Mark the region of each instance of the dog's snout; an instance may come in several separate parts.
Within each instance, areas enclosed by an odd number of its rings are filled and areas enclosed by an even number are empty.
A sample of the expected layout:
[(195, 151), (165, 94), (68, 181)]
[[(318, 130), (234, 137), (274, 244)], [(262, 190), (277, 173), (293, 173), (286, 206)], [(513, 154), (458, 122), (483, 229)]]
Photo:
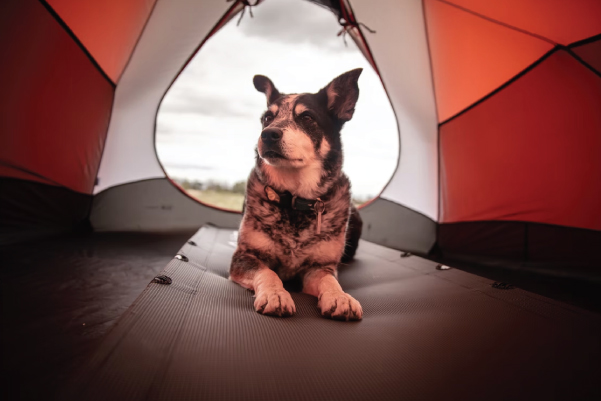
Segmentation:
[(274, 143), (280, 141), (283, 135), (283, 133), (281, 129), (275, 128), (267, 128), (262, 131), (261, 136), (263, 142), (268, 143)]

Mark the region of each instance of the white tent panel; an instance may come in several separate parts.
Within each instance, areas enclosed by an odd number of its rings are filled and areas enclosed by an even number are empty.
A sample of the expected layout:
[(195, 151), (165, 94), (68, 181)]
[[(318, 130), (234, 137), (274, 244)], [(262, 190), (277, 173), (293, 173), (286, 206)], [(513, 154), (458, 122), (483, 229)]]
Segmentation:
[(357, 20), (376, 30), (375, 34), (366, 33), (366, 39), (374, 57), (397, 117), (400, 133), (400, 160), (392, 179), (381, 195), (385, 199), (401, 204), (437, 221), (438, 217), (438, 169), (437, 146), (438, 130), (436, 108), (422, 2), (421, 0), (396, 0), (378, 1), (377, 5), (368, 0), (353, 0), (351, 4)]
[(160, 178), (165, 176), (156, 157), (154, 138), (155, 120), (160, 101), (173, 79), (199, 44), (201, 39), (206, 37), (232, 4), (221, 0), (157, 0), (155, 7), (126, 68), (116, 88), (115, 99), (104, 152), (94, 193), (98, 193), (112, 186), (152, 178)]

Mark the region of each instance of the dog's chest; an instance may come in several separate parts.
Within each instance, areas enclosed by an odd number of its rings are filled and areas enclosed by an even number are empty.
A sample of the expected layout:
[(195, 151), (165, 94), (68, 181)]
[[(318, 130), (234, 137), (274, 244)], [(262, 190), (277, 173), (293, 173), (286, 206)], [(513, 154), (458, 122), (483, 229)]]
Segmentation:
[(311, 246), (317, 244), (322, 241), (328, 240), (332, 233), (333, 229), (330, 213), (322, 214), (319, 233), (317, 229), (318, 221), (317, 213), (310, 211), (299, 211), (288, 209), (281, 209), (275, 205), (270, 205), (261, 209), (261, 213), (257, 216), (260, 223), (257, 227), (269, 236), (278, 254), (304, 256), (305, 253), (310, 251)]
[(319, 235), (317, 231), (318, 217), (314, 211), (299, 211), (281, 208), (268, 202), (258, 202), (251, 207), (246, 216), (251, 230), (245, 235), (254, 235), (264, 239), (261, 247), (263, 252), (269, 253), (273, 261), (271, 268), (277, 271), (282, 279), (290, 278), (306, 265), (331, 259), (333, 255), (341, 255), (344, 245), (344, 241), (339, 239), (344, 238), (348, 216), (348, 211), (341, 205), (335, 208), (327, 209), (322, 215)]

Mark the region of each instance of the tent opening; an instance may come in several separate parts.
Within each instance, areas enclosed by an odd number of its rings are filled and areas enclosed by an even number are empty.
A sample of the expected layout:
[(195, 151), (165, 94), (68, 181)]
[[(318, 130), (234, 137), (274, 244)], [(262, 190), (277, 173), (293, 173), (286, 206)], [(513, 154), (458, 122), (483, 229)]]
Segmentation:
[(253, 19), (247, 13), (238, 25), (239, 17), (234, 18), (208, 40), (186, 66), (164, 97), (157, 116), (156, 147), (158, 157), (167, 175), (192, 197), (208, 205), (241, 212), (246, 180), (255, 160), (255, 148), (261, 129), (259, 118), (265, 108), (265, 96), (255, 90), (251, 80), (255, 74), (267, 75), (283, 93), (316, 92), (336, 76), (351, 69), (362, 67), (364, 71), (359, 81), (360, 95), (355, 114), (342, 130), (345, 159), (343, 169), (351, 179), (355, 204), (362, 204), (376, 197), (388, 182), (396, 167), (399, 153), (398, 127), (394, 113), (378, 75), (351, 39), (337, 36), (341, 28), (335, 15), (327, 9), (300, 0), (282, 0), (262, 3), (253, 9)]

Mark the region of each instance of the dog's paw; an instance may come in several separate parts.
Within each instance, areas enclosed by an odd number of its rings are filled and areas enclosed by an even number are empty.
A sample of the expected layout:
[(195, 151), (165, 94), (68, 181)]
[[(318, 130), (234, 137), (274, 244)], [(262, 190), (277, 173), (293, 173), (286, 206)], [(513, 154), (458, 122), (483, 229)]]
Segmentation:
[(256, 311), (265, 315), (280, 316), (280, 317), (291, 316), (296, 312), (296, 307), (289, 293), (285, 289), (279, 290), (268, 290), (256, 294), (254, 305)]
[(318, 299), (318, 306), (321, 310), (321, 314), (326, 317), (338, 320), (343, 320), (347, 321), (352, 320), (361, 320), (363, 312), (360, 303), (347, 293), (337, 291), (339, 292), (325, 292), (320, 295)]

